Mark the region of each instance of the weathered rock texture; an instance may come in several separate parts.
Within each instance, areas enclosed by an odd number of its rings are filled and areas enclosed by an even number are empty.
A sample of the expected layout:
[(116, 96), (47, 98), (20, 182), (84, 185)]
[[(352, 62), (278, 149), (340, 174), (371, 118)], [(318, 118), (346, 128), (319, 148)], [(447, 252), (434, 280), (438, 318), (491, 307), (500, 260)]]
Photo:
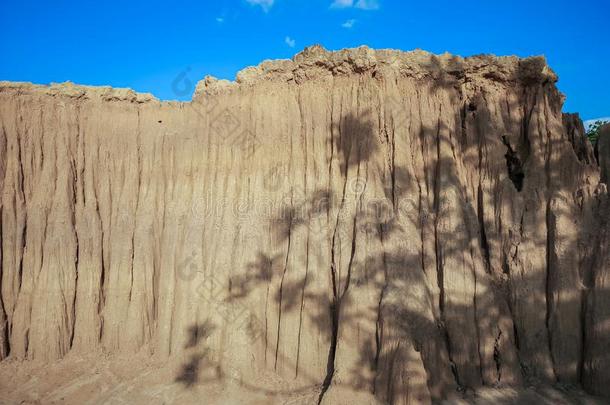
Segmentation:
[(561, 115), (563, 98), (554, 85), (557, 79), (543, 58), (435, 56), (425, 52), (374, 51), (367, 48), (332, 52), (312, 46), (291, 60), (267, 62), (239, 73), (236, 83), (207, 78), (199, 83), (192, 103), (163, 102), (128, 90), (61, 85), (0, 84), (0, 150), (2, 201), (2, 295), (0, 356), (49, 360), (75, 353), (98, 350), (117, 355), (147, 350), (157, 356), (185, 356), (185, 368), (178, 380), (188, 385), (198, 378), (233, 378), (245, 385), (260, 373), (275, 373), (299, 390), (319, 386), (319, 400), (331, 403), (348, 391), (392, 403), (424, 403), (483, 386), (518, 386), (533, 381), (582, 384), (588, 391), (610, 395), (610, 272), (608, 195), (590, 145), (584, 141), (579, 119)]
[(601, 181), (607, 184), (610, 184), (610, 124), (607, 124), (600, 129), (600, 135), (596, 147), (597, 155), (601, 171)]

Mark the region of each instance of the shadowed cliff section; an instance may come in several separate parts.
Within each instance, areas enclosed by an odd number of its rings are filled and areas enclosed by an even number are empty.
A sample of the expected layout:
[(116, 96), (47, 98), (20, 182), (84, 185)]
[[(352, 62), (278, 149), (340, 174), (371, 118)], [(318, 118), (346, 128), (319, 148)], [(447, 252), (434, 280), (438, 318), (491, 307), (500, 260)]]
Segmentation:
[[(207, 78), (199, 83), (192, 103), (167, 103), (127, 90), (64, 85), (40, 86), (0, 82), (0, 186), (2, 190), (2, 266), (0, 312), (0, 358), (54, 360), (73, 353), (96, 351), (125, 356), (147, 348), (158, 358), (185, 359), (174, 380), (189, 390), (206, 381), (226, 381), (269, 396), (308, 394), (308, 402), (333, 403), (344, 397), (387, 403), (427, 403), (467, 395), (487, 387), (514, 387), (560, 383), (607, 395), (610, 361), (604, 350), (608, 342), (608, 194), (578, 117), (561, 114), (562, 97), (555, 87), (556, 77), (542, 58), (470, 57), (362, 48), (331, 52), (315, 46), (286, 61), (268, 61), (239, 73), (236, 83)], [(260, 382), (261, 374), (291, 382), (280, 392)]]
[(605, 183), (606, 185), (610, 185), (610, 125), (604, 125), (600, 130), (600, 135), (596, 147), (597, 153), (599, 160), (599, 164), (601, 172), (601, 182)]

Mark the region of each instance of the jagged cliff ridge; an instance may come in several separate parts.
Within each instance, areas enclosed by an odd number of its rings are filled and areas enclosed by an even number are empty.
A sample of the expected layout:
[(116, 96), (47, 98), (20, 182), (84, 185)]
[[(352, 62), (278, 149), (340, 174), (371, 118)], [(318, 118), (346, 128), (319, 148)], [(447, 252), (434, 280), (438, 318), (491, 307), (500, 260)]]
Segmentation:
[(48, 360), (93, 349), (123, 355), (145, 349), (159, 357), (184, 356), (184, 371), (176, 380), (192, 385), (201, 375), (235, 379), (246, 385), (262, 372), (274, 372), (297, 389), (318, 388), (314, 401), (332, 403), (350, 391), (391, 403), (425, 403), (484, 385), (520, 386), (532, 381), (581, 384), (590, 392), (610, 394), (609, 311), (608, 195), (590, 145), (581, 143), (579, 120), (561, 115), (562, 97), (554, 85), (557, 79), (542, 58), (436, 56), (425, 52), (374, 51), (367, 48), (331, 52), (312, 46), (289, 61), (268, 62), (241, 72), (235, 83), (207, 78), (198, 84), (193, 103), (162, 102), (127, 90), (61, 85), (47, 87), (2, 82), (0, 86), (2, 221), (1, 356)]

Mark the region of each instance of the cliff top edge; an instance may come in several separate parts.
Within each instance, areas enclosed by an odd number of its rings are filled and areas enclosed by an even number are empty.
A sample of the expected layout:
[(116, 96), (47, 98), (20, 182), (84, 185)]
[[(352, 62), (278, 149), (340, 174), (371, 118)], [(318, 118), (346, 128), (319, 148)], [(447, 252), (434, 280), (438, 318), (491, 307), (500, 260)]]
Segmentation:
[[(198, 82), (192, 96), (193, 100), (212, 94), (228, 91), (243, 86), (248, 86), (266, 82), (301, 83), (340, 76), (367, 74), (379, 78), (389, 74), (418, 79), (442, 80), (448, 83), (477, 78), (499, 82), (513, 82), (518, 81), (529, 83), (555, 82), (559, 79), (549, 66), (544, 56), (537, 56), (522, 58), (515, 56), (497, 56), (488, 54), (463, 57), (446, 53), (438, 55), (418, 49), (411, 51), (384, 49), (375, 50), (365, 46), (334, 51), (330, 51), (319, 45), (313, 45), (296, 54), (292, 59), (266, 60), (255, 66), (246, 67), (237, 73), (235, 81), (231, 81), (208, 76)], [(71, 98), (100, 98), (105, 101), (127, 101), (140, 103), (160, 101), (150, 93), (140, 93), (128, 88), (114, 88), (110, 86), (98, 86), (78, 85), (70, 82), (41, 85), (23, 82), (0, 81), (0, 92), (12, 91), (21, 94), (43, 93), (52, 96), (63, 96)]]

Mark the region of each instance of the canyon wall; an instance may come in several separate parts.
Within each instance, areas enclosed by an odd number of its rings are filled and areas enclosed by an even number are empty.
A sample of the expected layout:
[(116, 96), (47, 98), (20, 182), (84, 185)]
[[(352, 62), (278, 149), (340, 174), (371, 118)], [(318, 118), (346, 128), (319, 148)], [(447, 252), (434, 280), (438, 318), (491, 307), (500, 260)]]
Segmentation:
[(282, 377), (295, 390), (318, 387), (317, 401), (330, 403), (347, 392), (371, 396), (388, 403), (425, 403), (484, 386), (521, 386), (532, 382), (580, 384), (591, 392), (610, 395), (610, 273), (608, 192), (577, 116), (562, 115), (563, 97), (555, 86), (557, 78), (542, 58), (476, 56), (471, 58), (363, 48), (333, 52), (312, 46), (290, 60), (266, 62), (240, 72), (235, 83), (207, 77), (198, 84), (192, 103), (165, 102), (127, 90), (66, 84), (46, 86), (0, 82), (1, 275), (0, 358), (52, 360), (89, 351), (125, 356), (144, 350), (159, 358), (184, 358), (184, 373), (176, 378), (188, 385), (198, 378), (233, 379), (248, 387), (262, 374)]

